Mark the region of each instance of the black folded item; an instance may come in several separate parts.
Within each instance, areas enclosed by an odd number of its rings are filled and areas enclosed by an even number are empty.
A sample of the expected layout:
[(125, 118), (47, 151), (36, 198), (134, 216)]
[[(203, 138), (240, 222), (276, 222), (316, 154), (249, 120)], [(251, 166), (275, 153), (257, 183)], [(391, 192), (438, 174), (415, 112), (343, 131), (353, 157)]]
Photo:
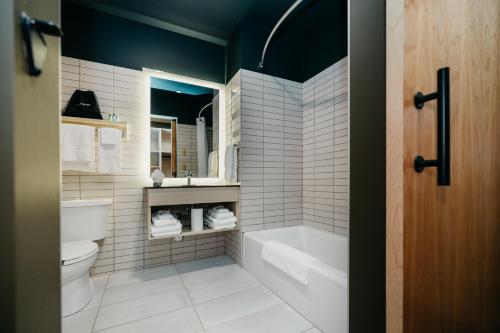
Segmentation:
[(86, 91), (76, 90), (72, 95), (64, 112), (63, 111), (63, 116), (76, 117), (88, 118), (97, 119), (103, 119), (100, 110), (96, 97), (93, 91)]

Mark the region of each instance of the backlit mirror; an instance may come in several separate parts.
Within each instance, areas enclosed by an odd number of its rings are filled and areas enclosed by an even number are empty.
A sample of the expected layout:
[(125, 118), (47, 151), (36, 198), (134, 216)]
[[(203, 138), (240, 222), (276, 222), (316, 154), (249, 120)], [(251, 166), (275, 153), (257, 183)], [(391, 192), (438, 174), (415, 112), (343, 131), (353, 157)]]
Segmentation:
[(193, 177), (202, 178), (219, 178), (219, 127), (220, 119), (219, 114), (220, 94), (219, 89), (160, 77), (150, 76), (150, 147), (149, 151), (150, 157), (150, 173), (159, 168), (167, 178), (176, 178), (185, 177), (189, 172)]

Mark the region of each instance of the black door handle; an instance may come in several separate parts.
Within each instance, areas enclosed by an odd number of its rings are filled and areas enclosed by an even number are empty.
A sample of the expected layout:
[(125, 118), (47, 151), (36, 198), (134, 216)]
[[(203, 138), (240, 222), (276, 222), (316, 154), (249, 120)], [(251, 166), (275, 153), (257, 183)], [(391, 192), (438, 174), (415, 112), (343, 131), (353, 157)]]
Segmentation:
[(437, 167), (438, 178), (437, 182), (439, 186), (450, 186), (450, 98), (449, 75), (449, 67), (438, 69), (437, 75), (438, 88), (436, 92), (426, 95), (419, 92), (414, 96), (414, 103), (417, 109), (422, 109), (426, 102), (432, 100), (437, 99), (437, 160), (426, 160), (423, 156), (417, 155), (414, 161), (414, 167), (416, 171), (420, 173), (427, 167)]

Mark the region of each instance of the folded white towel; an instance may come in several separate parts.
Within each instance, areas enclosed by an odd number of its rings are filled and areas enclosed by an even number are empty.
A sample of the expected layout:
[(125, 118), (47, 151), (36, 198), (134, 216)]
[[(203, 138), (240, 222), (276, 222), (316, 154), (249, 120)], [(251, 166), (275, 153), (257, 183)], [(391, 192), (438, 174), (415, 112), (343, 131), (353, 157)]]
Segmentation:
[(61, 152), (62, 170), (93, 172), (95, 171), (95, 128), (90, 126), (69, 124), (62, 124), (61, 129)]
[(223, 213), (225, 212), (229, 212), (229, 209), (228, 209), (223, 206), (218, 206), (213, 208), (212, 208), (208, 210), (208, 213), (217, 212)]
[(170, 226), (175, 225), (180, 222), (178, 220), (174, 218), (166, 219), (162, 219), (155, 217), (153, 217), (152, 220), (152, 224), (153, 226), (158, 228)]
[(170, 226), (161, 227), (157, 227), (153, 225), (151, 227), (151, 233), (154, 234), (166, 233), (168, 232), (181, 231), (182, 229), (182, 225), (179, 221), (175, 224)]
[(234, 213), (229, 211), (227, 212), (212, 212), (207, 215), (210, 216), (216, 219), (218, 219), (229, 218), (234, 217)]
[(175, 219), (175, 218), (172, 214), (168, 213), (157, 213), (152, 216), (158, 219)]
[(230, 229), (236, 227), (236, 223), (225, 224), (223, 225), (218, 225), (214, 224), (209, 221), (205, 221), (207, 226), (215, 230)]
[(179, 230), (172, 231), (170, 232), (154, 233), (150, 234), (154, 237), (167, 236), (169, 236), (181, 234), (182, 230), (183, 229), (179, 229)]
[(214, 218), (211, 216), (207, 216), (206, 220), (216, 225), (222, 225), (231, 224), (237, 222), (237, 218), (233, 216), (233, 217), (226, 218), (220, 219)]
[(101, 173), (112, 173), (121, 171), (121, 160), (120, 156), (121, 146), (121, 136), (122, 132), (120, 130), (112, 128), (99, 128), (99, 134), (100, 140), (98, 152), (99, 152), (98, 171)]
[(319, 259), (301, 251), (277, 241), (265, 241), (262, 249), (261, 256), (263, 260), (290, 276), (304, 285), (308, 285), (309, 280), (307, 275), (312, 264), (319, 261)]

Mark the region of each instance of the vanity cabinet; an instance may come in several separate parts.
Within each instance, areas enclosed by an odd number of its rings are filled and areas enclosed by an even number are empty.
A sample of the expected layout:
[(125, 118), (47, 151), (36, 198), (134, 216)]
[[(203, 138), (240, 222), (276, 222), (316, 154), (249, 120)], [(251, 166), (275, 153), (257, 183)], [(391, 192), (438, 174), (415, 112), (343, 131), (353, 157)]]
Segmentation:
[[(178, 236), (186, 236), (209, 233), (237, 230), (239, 226), (239, 185), (221, 185), (219, 186), (189, 186), (167, 187), (156, 188), (152, 187), (146, 188), (146, 208), (147, 212), (146, 225), (148, 240), (164, 238), (174, 238)], [(209, 207), (217, 206), (219, 204), (223, 205), (232, 211), (238, 220), (236, 227), (231, 229), (215, 230), (204, 226), (204, 230), (197, 232), (191, 231), (190, 226), (184, 226), (181, 234), (175, 235), (151, 237), (151, 219), (153, 212), (161, 208), (165, 209), (188, 205), (204, 206), (204, 215)]]

